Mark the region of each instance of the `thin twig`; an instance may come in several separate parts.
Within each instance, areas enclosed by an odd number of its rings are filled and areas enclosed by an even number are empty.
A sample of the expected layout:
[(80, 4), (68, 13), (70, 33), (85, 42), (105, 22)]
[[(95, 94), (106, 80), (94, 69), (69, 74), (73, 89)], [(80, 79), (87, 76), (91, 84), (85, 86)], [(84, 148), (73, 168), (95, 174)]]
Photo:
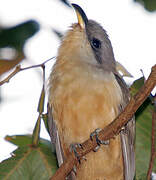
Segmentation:
[(21, 67), (20, 66), (19, 64), (18, 66), (16, 66), (15, 70), (6, 78), (4, 80), (0, 81), (0, 86), (4, 84), (4, 83), (8, 83), (10, 79), (14, 76), (19, 72), (20, 72)]
[(150, 180), (151, 179), (151, 175), (154, 164), (154, 161), (156, 157), (156, 97), (155, 95), (154, 105), (154, 109), (152, 115), (152, 128), (151, 143), (151, 156), (150, 160), (149, 167), (147, 174), (147, 180)]
[(1, 81), (0, 82), (0, 86), (4, 84), (4, 83), (8, 83), (10, 79), (14, 76), (19, 72), (30, 69), (40, 67), (44, 68), (42, 67), (49, 61), (55, 58), (56, 57), (53, 57), (49, 59), (40, 64), (27, 67), (23, 68), (22, 69), (20, 65), (16, 66), (15, 70), (7, 77), (3, 80)]
[[(130, 102), (129, 103), (121, 114), (111, 123), (102, 130), (99, 134), (99, 139), (105, 141), (110, 139), (117, 135), (120, 131), (122, 127), (126, 125), (128, 121), (132, 118), (134, 114), (140, 106), (145, 100), (149, 95), (151, 91), (152, 91), (156, 84), (156, 65), (152, 67), (152, 69), (151, 73), (149, 77), (143, 86), (135, 96), (131, 98)], [(66, 176), (70, 173), (73, 168), (76, 163), (77, 165), (78, 160), (74, 155), (74, 153), (70, 153), (67, 160), (64, 162), (56, 172), (53, 177), (50, 178), (50, 180), (58, 180), (65, 179)], [(76, 148), (78, 155), (81, 158), (94, 149), (97, 145), (95, 138), (92, 141), (89, 139), (83, 143), (82, 142), (83, 149), (81, 148)]]
[[(39, 143), (40, 134), (41, 124), (41, 117), (44, 110), (45, 93), (45, 64), (44, 64), (45, 62), (41, 64), (41, 67), (43, 71), (43, 84), (41, 93), (39, 101), (37, 110), (38, 112), (38, 116), (37, 121), (34, 128), (32, 138), (32, 145), (33, 147), (37, 147)], [(38, 68), (38, 65), (37, 66)]]

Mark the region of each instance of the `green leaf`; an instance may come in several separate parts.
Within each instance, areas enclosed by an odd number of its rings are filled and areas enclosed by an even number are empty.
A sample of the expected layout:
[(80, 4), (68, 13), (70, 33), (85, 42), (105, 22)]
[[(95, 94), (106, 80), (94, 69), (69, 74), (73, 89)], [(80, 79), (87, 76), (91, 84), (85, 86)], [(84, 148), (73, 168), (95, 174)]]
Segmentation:
[[(150, 158), (151, 148), (151, 139), (152, 121), (152, 113), (153, 107), (149, 99), (148, 98), (139, 109), (136, 114), (136, 179), (139, 179), (143, 177), (143, 175), (146, 180), (146, 175), (148, 170)], [(156, 165), (155, 168), (152, 170), (156, 171)]]
[[(152, 121), (152, 112), (154, 108), (149, 97), (147, 99), (141, 106), (138, 110), (135, 115), (136, 121), (136, 180), (142, 180), (146, 179), (146, 177), (149, 165), (151, 149), (151, 139)], [(134, 82), (130, 89), (132, 95), (135, 95), (143, 85), (144, 83), (144, 77), (140, 78)], [(156, 171), (156, 163), (153, 170), (154, 171)]]
[[(5, 139), (6, 140), (11, 143), (20, 147), (31, 146), (32, 142), (32, 135), (28, 135), (30, 134), (26, 135), (20, 135), (6, 136)], [(40, 137), (38, 147), (47, 148), (51, 149), (51, 152), (55, 154), (55, 148), (51, 143), (51, 142), (45, 139), (41, 138)]]
[(144, 8), (148, 11), (152, 12), (156, 10), (156, 1), (154, 0), (134, 0), (134, 1), (139, 3), (144, 6)]
[(42, 114), (42, 118), (46, 129), (49, 134), (50, 134), (49, 131), (48, 118), (48, 113), (44, 114)]
[(54, 150), (52, 151), (50, 146), (50, 142), (46, 140), (42, 139), (40, 140), (39, 145), (37, 148), (32, 147), (29, 143), (31, 142), (31, 136), (28, 135), (24, 136), (7, 136), (6, 139), (7, 139), (11, 142), (17, 145), (21, 146), (12, 153), (12, 157), (4, 161), (0, 164), (0, 179), (7, 180), (15, 180), (19, 179), (26, 180), (48, 180), (56, 171), (58, 167), (57, 166), (57, 162)]
[(40, 114), (42, 114), (44, 110), (44, 106), (45, 96), (45, 91), (44, 86), (43, 86), (40, 97), (37, 110), (39, 113)]
[[(14, 135), (12, 136), (6, 136), (5, 139), (6, 140), (11, 143), (18, 146), (22, 147), (23, 146), (31, 146), (32, 140), (32, 135)], [(52, 146), (51, 142), (45, 139), (41, 138), (39, 140), (39, 147), (47, 147), (51, 148), (53, 153), (55, 153), (55, 149), (54, 146)]]
[(7, 135), (5, 138), (5, 140), (15, 145), (19, 146), (23, 146), (30, 145), (32, 142), (32, 135), (15, 135), (11, 136)]
[(36, 21), (30, 20), (12, 27), (7, 28), (1, 27), (0, 30), (0, 48), (5, 48), (9, 47), (15, 50), (16, 52), (16, 56), (11, 59), (8, 59), (4, 57), (1, 59), (0, 60), (0, 75), (12, 69), (13, 68), (22, 61), (25, 57), (24, 51), (23, 48), (25, 43), (28, 38), (32, 37), (39, 29), (39, 25)]
[(34, 128), (32, 138), (32, 145), (34, 146), (38, 146), (40, 136), (40, 132), (41, 120), (41, 116), (39, 113), (37, 121)]
[(131, 95), (134, 96), (139, 90), (143, 85), (144, 83), (144, 79), (145, 81), (144, 77), (142, 77), (140, 78), (133, 82), (133, 83), (130, 88)]
[(0, 34), (0, 48), (7, 47), (14, 47), (16, 49), (21, 50), (23, 47), (26, 40), (34, 35), (39, 29), (39, 25), (36, 21), (32, 20), (30, 20), (15, 26), (14, 27), (6, 28), (1, 29)]

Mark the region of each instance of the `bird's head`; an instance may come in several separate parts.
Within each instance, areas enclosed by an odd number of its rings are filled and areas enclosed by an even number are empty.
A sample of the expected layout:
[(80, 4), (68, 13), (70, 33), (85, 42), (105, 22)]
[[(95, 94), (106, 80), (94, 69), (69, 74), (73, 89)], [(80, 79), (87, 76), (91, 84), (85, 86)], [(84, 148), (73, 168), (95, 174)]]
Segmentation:
[(97, 67), (102, 68), (107, 71), (115, 71), (115, 63), (113, 51), (111, 43), (105, 30), (96, 22), (92, 20), (88, 20), (88, 19), (85, 13), (80, 6), (76, 5), (77, 4), (72, 4), (72, 5), (76, 12), (78, 20), (78, 23), (72, 25), (72, 27), (67, 33), (65, 36), (61, 46), (59, 50), (60, 57), (64, 56), (68, 57), (68, 59), (75, 61), (83, 61), (84, 63), (88, 63)]

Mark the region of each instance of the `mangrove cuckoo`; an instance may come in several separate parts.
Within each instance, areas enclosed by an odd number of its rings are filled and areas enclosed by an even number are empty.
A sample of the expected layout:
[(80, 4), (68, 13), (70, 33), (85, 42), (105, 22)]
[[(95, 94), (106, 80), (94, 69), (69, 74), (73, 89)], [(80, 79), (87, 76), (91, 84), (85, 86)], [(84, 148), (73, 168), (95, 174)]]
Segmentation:
[[(92, 132), (99, 128), (103, 128), (113, 121), (123, 109), (129, 101), (130, 97), (128, 88), (116, 69), (116, 64), (111, 43), (105, 30), (97, 22), (88, 19), (81, 7), (75, 4), (71, 4), (77, 13), (78, 23), (73, 24), (64, 37), (59, 48), (57, 57), (50, 76), (49, 85), (49, 126), (52, 143), (55, 144), (59, 165), (62, 164), (65, 159), (67, 159), (70, 152), (70, 145), (76, 143), (81, 143), (88, 139)], [(71, 179), (82, 180), (133, 180), (135, 173), (135, 154), (134, 150), (135, 136), (135, 122), (133, 118), (121, 131), (119, 135), (110, 140), (109, 144), (101, 146), (97, 152), (91, 152), (86, 155), (86, 161), (82, 161), (76, 168), (76, 173), (72, 173), (72, 176), (67, 177)]]

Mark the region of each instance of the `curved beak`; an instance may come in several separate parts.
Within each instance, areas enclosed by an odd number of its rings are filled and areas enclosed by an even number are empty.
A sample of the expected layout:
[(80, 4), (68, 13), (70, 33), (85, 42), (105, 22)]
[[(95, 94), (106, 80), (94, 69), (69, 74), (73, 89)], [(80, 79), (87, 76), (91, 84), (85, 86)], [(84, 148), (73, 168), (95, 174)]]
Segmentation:
[(73, 8), (74, 8), (77, 15), (78, 23), (83, 30), (88, 22), (88, 19), (85, 13), (81, 7), (76, 4), (72, 4)]

